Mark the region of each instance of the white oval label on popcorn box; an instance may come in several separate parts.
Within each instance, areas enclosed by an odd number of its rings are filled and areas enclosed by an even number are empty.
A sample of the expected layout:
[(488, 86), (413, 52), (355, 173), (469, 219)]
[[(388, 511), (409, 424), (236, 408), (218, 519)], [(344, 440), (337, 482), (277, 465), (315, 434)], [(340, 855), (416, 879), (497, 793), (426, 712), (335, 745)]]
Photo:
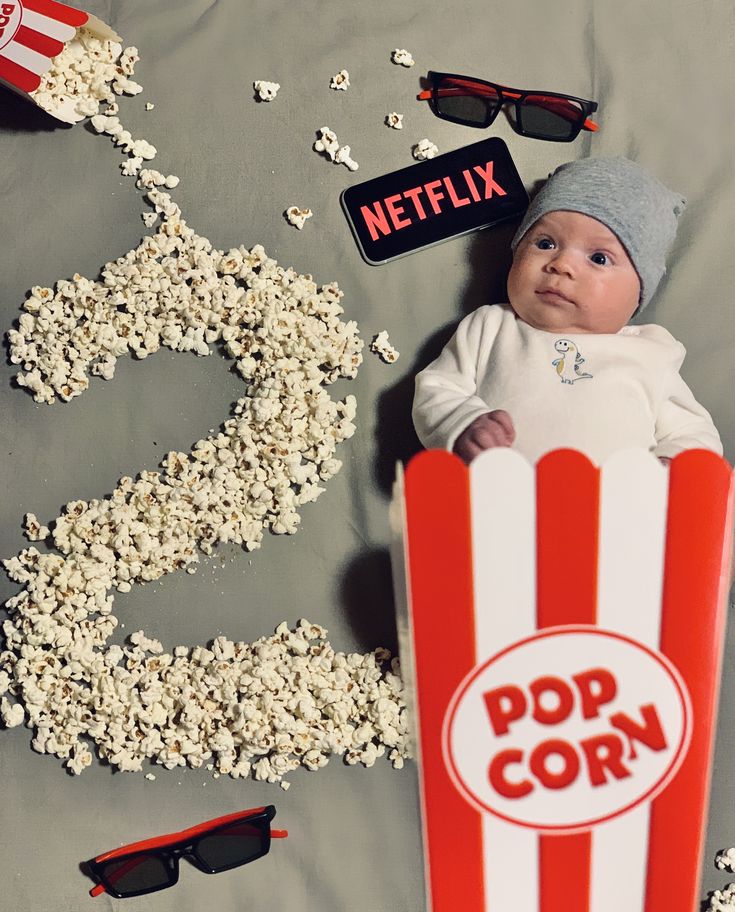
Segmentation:
[(0, 50), (12, 41), (20, 25), (22, 12), (23, 7), (19, 0), (12, 0), (12, 2), (0, 2)]
[(443, 757), (456, 787), (468, 802), (511, 823), (549, 832), (570, 832), (610, 820), (651, 799), (666, 786), (683, 760), (691, 737), (691, 708), (686, 686), (672, 663), (659, 653), (624, 635), (594, 627), (559, 627), (546, 630), (510, 646), (472, 670), (458, 687), (444, 717)]

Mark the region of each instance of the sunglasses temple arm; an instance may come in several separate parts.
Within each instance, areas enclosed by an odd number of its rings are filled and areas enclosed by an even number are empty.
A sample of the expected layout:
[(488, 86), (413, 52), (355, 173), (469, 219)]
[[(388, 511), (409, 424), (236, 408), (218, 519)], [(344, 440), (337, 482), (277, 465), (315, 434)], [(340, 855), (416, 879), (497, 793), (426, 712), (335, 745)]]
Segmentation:
[[(589, 118), (587, 118), (581, 127), (592, 132), (596, 132), (599, 128), (598, 124)], [(417, 100), (431, 100), (432, 96), (432, 90), (425, 90), (417, 95)], [(450, 89), (448, 90), (439, 90), (439, 95), (445, 95), (454, 94), (456, 90), (454, 91)], [(556, 107), (555, 105), (550, 104), (546, 105), (550, 108)], [(563, 115), (562, 110), (557, 112)]]

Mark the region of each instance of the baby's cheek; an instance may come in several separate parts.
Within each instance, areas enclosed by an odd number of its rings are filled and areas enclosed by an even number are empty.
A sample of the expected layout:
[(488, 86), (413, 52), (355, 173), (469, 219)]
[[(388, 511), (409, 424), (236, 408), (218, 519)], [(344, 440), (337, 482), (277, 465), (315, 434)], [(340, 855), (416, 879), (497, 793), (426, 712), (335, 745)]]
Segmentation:
[(507, 285), (508, 296), (512, 304), (514, 297), (520, 297), (528, 283), (527, 274), (527, 270), (521, 258), (515, 258), (508, 274)]

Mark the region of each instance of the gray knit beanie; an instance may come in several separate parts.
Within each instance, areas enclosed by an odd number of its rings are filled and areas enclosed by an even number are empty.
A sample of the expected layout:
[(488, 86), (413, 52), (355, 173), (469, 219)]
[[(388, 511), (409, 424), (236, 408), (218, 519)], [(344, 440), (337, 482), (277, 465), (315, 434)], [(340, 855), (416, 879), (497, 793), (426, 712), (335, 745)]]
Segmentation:
[(511, 243), (513, 251), (530, 227), (546, 213), (558, 210), (572, 211), (591, 216), (606, 225), (618, 238), (626, 250), (639, 277), (641, 285), (639, 312), (648, 304), (665, 270), (665, 257), (675, 237), (679, 217), (685, 208), (686, 200), (668, 189), (641, 166), (625, 158), (588, 158), (567, 163), (558, 167), (532, 201)]

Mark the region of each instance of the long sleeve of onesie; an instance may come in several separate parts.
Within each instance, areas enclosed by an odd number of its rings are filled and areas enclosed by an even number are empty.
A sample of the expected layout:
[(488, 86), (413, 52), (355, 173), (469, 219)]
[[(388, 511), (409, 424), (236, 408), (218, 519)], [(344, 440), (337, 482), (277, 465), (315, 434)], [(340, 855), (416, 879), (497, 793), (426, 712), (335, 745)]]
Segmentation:
[(665, 394), (657, 415), (655, 433), (657, 444), (654, 451), (655, 455), (670, 458), (687, 449), (702, 448), (712, 450), (721, 455), (723, 451), (721, 440), (708, 412), (696, 399), (684, 380), (676, 373), (670, 377)]
[(478, 364), (483, 363), (499, 329), (501, 314), (499, 308), (486, 306), (479, 308), (462, 320), (452, 338), (435, 361), (417, 375), (412, 416), (418, 437), (425, 447), (451, 450), (457, 437), (478, 417), (498, 407), (485, 402), (477, 393), (477, 376)]

